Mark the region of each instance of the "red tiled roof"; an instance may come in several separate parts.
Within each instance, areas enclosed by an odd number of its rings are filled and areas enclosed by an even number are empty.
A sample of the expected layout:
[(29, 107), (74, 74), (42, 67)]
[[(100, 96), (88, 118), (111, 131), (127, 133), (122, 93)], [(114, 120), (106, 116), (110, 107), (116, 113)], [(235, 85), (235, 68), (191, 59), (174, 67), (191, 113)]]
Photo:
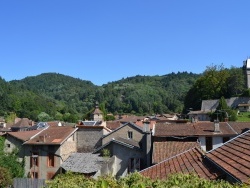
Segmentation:
[(219, 122), (220, 132), (214, 132), (214, 122), (202, 121), (194, 123), (167, 124), (161, 123), (156, 123), (154, 136), (160, 136), (158, 137), (165, 136), (195, 136), (204, 135), (208, 136), (223, 135), (237, 135), (238, 133), (232, 128), (228, 122)]
[(148, 168), (141, 171), (140, 172), (142, 175), (148, 177), (152, 179), (163, 179), (167, 178), (168, 175), (175, 173), (194, 173), (198, 175), (199, 177), (212, 180), (216, 179), (220, 174), (220, 172), (219, 171), (208, 164), (208, 161), (204, 160), (204, 156), (202, 152), (199, 148), (195, 147), (184, 152), (171, 158), (169, 158), (153, 166)]
[(247, 131), (239, 136), (225, 143), (225, 144), (218, 148), (207, 153), (206, 157), (224, 169), (236, 178), (242, 182), (250, 184), (250, 135), (250, 131)]
[(158, 122), (155, 126), (155, 131), (154, 136), (189, 136), (189, 135), (193, 136), (195, 134), (194, 127), (193, 128), (192, 124), (183, 123), (177, 124), (159, 123)]
[(196, 135), (207, 135), (211, 136), (216, 135), (237, 135), (238, 133), (233, 129), (232, 128), (228, 123), (229, 122), (219, 122), (219, 126), (220, 132), (214, 132), (214, 122), (203, 121), (199, 121), (199, 122), (193, 124), (194, 130), (195, 128)]
[(62, 142), (77, 130), (77, 128), (73, 128), (69, 126), (61, 126), (57, 127), (50, 127), (42, 131), (36, 136), (30, 140), (25, 143), (27, 144), (44, 145), (49, 144), (58, 145), (62, 144)]
[(8, 132), (8, 134), (20, 140), (24, 141), (24, 142), (28, 140), (32, 137), (39, 133), (41, 130), (31, 130), (33, 131), (29, 131), (13, 132)]
[[(137, 121), (135, 124), (140, 127), (143, 128), (144, 126), (144, 122), (142, 121)], [(151, 131), (156, 123), (156, 121), (150, 121), (149, 125), (150, 129)]]
[(144, 120), (146, 117), (147, 116), (127, 116), (123, 117), (123, 118), (118, 120), (118, 121), (123, 122), (131, 122), (135, 123), (135, 122)]
[(32, 121), (27, 118), (23, 118), (20, 120), (11, 127), (28, 127), (32, 126)]
[(59, 122), (57, 121), (50, 121), (52, 122), (48, 122), (46, 123), (50, 126), (58, 126)]
[(122, 125), (119, 121), (107, 121), (106, 123), (106, 127), (111, 130), (114, 130)]
[(155, 142), (154, 141), (153, 146), (152, 163), (158, 163), (166, 159), (176, 155), (194, 147), (198, 146), (198, 143), (194, 141), (166, 141), (164, 142)]
[(248, 129), (250, 129), (250, 122), (228, 122), (233, 129), (237, 132), (239, 133), (237, 134), (240, 134), (244, 132)]

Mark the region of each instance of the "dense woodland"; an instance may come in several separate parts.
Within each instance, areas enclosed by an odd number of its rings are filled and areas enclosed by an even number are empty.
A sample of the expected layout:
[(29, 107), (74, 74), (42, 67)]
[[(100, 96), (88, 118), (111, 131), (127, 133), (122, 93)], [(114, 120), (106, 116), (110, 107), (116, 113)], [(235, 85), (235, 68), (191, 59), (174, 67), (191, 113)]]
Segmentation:
[(134, 114), (139, 115), (169, 113), (186, 113), (189, 108), (200, 110), (202, 99), (218, 99), (222, 97), (228, 98), (234, 96), (249, 96), (249, 92), (245, 86), (245, 80), (242, 68), (231, 67), (230, 69), (223, 68), (223, 65), (213, 65), (208, 67), (202, 74), (196, 74), (185, 72), (172, 73), (161, 76), (143, 76), (139, 75), (122, 79), (117, 81), (108, 83), (101, 86), (96, 86), (91, 82), (56, 73), (45, 73), (37, 76), (27, 77), (21, 80), (15, 80), (7, 82), (0, 76), (0, 116), (4, 116), (7, 120), (11, 116), (26, 117), (36, 121), (61, 120), (69, 122), (77, 122), (77, 120), (86, 118), (97, 102), (106, 115), (107, 113), (118, 114)]

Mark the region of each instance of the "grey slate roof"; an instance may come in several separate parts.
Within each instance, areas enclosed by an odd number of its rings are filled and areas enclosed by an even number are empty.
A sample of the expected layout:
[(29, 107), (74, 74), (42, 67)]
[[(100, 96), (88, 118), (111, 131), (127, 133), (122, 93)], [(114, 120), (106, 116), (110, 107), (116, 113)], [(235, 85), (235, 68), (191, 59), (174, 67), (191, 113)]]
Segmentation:
[(61, 167), (67, 171), (82, 173), (88, 174), (89, 173), (97, 172), (101, 167), (104, 161), (103, 157), (100, 157), (99, 154), (85, 153), (74, 153), (70, 155), (67, 160), (65, 160), (61, 166)]
[(96, 153), (100, 151), (107, 146), (113, 143), (119, 144), (124, 146), (128, 148), (135, 149), (141, 149), (140, 146), (140, 144), (136, 141), (132, 139), (126, 139), (119, 137), (115, 137), (117, 138), (112, 138), (111, 141), (110, 141), (107, 143), (96, 149), (93, 153)]
[[(238, 108), (236, 107), (240, 104), (246, 104), (250, 103), (250, 97), (231, 97), (233, 98), (225, 99), (228, 106), (232, 108)], [(214, 99), (216, 100), (202, 100), (201, 110), (216, 110), (217, 107), (219, 103), (219, 99)]]

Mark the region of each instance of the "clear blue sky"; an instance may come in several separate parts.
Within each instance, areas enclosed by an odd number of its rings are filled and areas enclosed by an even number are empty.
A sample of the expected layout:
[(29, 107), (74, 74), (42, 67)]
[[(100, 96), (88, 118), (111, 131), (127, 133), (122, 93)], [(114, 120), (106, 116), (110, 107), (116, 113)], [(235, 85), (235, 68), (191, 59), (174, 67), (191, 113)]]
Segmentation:
[(91, 0), (0, 0), (0, 76), (7, 81), (23, 78), (49, 72), (55, 72), (90, 81), (97, 85), (101, 85), (109, 82), (136, 75), (164, 75), (172, 72), (185, 71), (196, 73), (201, 73), (212, 64), (219, 65), (223, 63), (226, 68), (233, 66), (240, 67), (250, 54), (250, 0), (203, 0)]

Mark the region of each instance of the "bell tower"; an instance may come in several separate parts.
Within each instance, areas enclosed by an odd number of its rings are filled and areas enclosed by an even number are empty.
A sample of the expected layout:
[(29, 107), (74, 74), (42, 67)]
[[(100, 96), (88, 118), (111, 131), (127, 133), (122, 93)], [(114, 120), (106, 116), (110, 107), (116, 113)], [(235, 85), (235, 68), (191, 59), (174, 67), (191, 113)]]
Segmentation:
[(246, 85), (249, 90), (250, 86), (250, 59), (249, 58), (245, 61), (243, 61), (243, 68), (245, 71), (246, 81)]

